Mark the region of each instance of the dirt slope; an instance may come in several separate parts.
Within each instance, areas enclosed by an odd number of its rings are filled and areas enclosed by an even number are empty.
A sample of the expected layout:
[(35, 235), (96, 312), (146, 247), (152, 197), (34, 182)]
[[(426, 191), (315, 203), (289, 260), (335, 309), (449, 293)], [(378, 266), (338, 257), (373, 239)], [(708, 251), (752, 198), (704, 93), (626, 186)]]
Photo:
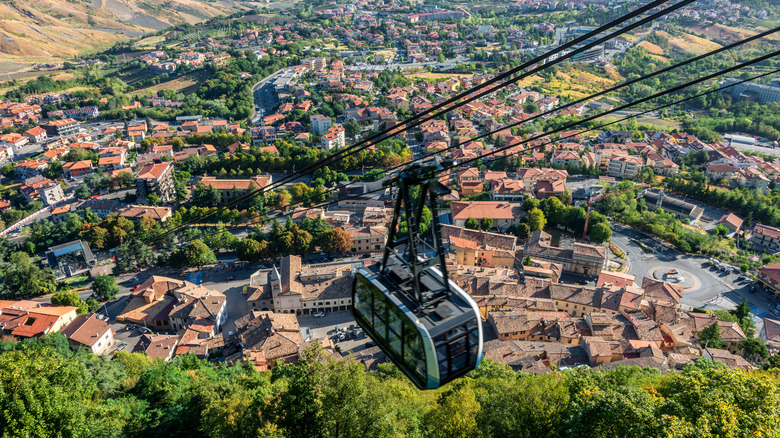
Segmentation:
[(35, 62), (54, 61), (72, 58), (76, 55), (98, 51), (120, 40), (181, 23), (194, 23), (221, 14), (231, 13), (230, 2), (208, 3), (197, 0), (2, 0), (0, 4), (0, 61)]

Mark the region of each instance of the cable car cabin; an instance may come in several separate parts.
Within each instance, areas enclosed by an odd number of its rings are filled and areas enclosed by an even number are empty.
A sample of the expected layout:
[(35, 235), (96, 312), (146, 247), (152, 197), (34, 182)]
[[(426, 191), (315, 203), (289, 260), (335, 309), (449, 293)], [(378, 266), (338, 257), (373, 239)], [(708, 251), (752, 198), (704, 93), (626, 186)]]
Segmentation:
[[(356, 271), (353, 288), (353, 313), (356, 321), (398, 367), (421, 389), (435, 389), (473, 370), (481, 361), (483, 348), (481, 318), (476, 304), (470, 296), (454, 283), (443, 276), (440, 270), (430, 267), (420, 272), (419, 283), (422, 290), (439, 297), (422, 304), (412, 298), (410, 291), (411, 274), (399, 257), (394, 255), (388, 259), (384, 275), (380, 274), (381, 268), (379, 264)], [(445, 293), (446, 289), (444, 281), (449, 282), (449, 291)]]

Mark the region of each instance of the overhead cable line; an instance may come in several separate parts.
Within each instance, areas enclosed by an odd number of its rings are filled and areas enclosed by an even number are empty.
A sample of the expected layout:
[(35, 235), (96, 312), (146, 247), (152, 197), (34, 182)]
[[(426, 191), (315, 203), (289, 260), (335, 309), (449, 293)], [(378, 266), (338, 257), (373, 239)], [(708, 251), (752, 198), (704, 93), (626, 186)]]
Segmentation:
[[(609, 122), (582, 130), (556, 140), (550, 140), (544, 143), (519, 150), (510, 154), (515, 155), (520, 152), (526, 152), (586, 133), (607, 127), (634, 118), (640, 117), (649, 113), (681, 104), (706, 95), (721, 91), (734, 86), (780, 72), (780, 69), (776, 69), (743, 80), (711, 90), (693, 95), (676, 101), (652, 108)], [(317, 208), (325, 207), (345, 201), (359, 199), (367, 195), (382, 192), (387, 189), (383, 187), (378, 189), (373, 190), (339, 200), (324, 202), (297, 211), (300, 212), (310, 211)], [(557, 129), (525, 141), (531, 141), (567, 130), (579, 124), (587, 121), (583, 120)], [(299, 201), (283, 209), (273, 209), (269, 211), (283, 213), (293, 206), (306, 203), (312, 200), (312, 197)], [(478, 160), (485, 156), (482, 156), (444, 168), (443, 167), (442, 172), (461, 166), (466, 163)], [(594, 119), (600, 118), (606, 116), (615, 111), (620, 111), (620, 109), (614, 109), (594, 116)], [(522, 144), (516, 144), (494, 151), (486, 156), (504, 150), (511, 148), (515, 148)], [(689, 86), (711, 78), (697, 80), (687, 84)], [(405, 164), (405, 165), (424, 160), (430, 157), (424, 157)], [(673, 91), (669, 91), (653, 96), (656, 98)], [(740, 68), (753, 63), (752, 61), (736, 67)], [(717, 73), (716, 76), (728, 73), (730, 71), (725, 71)], [(780, 55), (780, 51), (771, 54), (770, 57)], [(318, 194), (317, 198), (323, 194)]]
[[(780, 27), (776, 27), (764, 32), (719, 48), (710, 52), (705, 53), (673, 65), (668, 66), (657, 71), (638, 78), (633, 79), (588, 96), (581, 98), (569, 103), (535, 115), (529, 118), (504, 126), (501, 128), (475, 137), (468, 140), (431, 153), (426, 156), (427, 157), (441, 154), (450, 150), (456, 149), (465, 144), (488, 137), (496, 133), (519, 125), (526, 124), (553, 114), (560, 111), (578, 104), (583, 103), (625, 87), (635, 84), (701, 60), (720, 53), (740, 46), (780, 31)], [(388, 172), (403, 166), (399, 165), (388, 170)]]
[[(369, 137), (347, 148), (338, 151), (334, 154), (308, 166), (301, 170), (272, 183), (255, 193), (248, 194), (220, 207), (215, 211), (181, 224), (179, 228), (188, 226), (201, 221), (205, 218), (215, 215), (221, 211), (249, 200), (284, 184), (311, 173), (333, 162), (361, 151), (371, 146), (377, 138), (387, 139), (389, 135), (397, 135), (405, 132), (423, 123), (460, 107), (488, 94), (493, 93), (539, 71), (564, 61), (595, 46), (666, 15), (691, 3), (696, 0), (684, 0), (650, 16), (633, 23), (621, 29), (556, 58), (552, 60), (546, 61), (552, 56), (589, 39), (591, 34), (598, 34), (651, 10), (670, 0), (657, 0), (615, 20), (536, 58), (497, 76), (481, 84), (455, 96), (419, 114)], [(473, 93), (487, 87), (516, 73), (525, 68), (541, 63), (533, 69), (503, 83), (475, 95)], [(447, 106), (445, 110), (425, 118), (429, 113)], [(451, 106), (448, 105), (464, 97), (468, 99)]]
[[(656, 0), (565, 44), (505, 72), (483, 83), (456, 95), (410, 118), (360, 141), (300, 170), (297, 174), (286, 177), (271, 185), (270, 189), (312, 172), (331, 163), (335, 162), (347, 155), (351, 155), (385, 139), (407, 131), (428, 121), (505, 87), (545, 69), (555, 65), (630, 31), (671, 13), (697, 0), (683, 0), (654, 14), (629, 24), (622, 28), (588, 43), (586, 41), (612, 28), (652, 10), (668, 2), (670, 0)], [(513, 78), (513, 75), (531, 67), (532, 69)], [(565, 53), (561, 53), (582, 43), (586, 44)], [(506, 81), (491, 88), (491, 86), (505, 79)], [(444, 111), (437, 112), (440, 108)], [(465, 98), (465, 100), (454, 103)]]
[[(632, 106), (640, 104), (667, 94), (673, 93), (713, 78), (768, 59), (778, 55), (779, 52), (773, 52), (743, 63), (733, 66), (721, 71), (713, 73), (698, 79), (682, 84), (635, 101), (614, 108), (605, 112), (591, 116), (564, 126), (553, 131), (529, 138), (519, 143), (505, 146), (491, 151), (486, 154), (458, 163), (459, 166), (478, 160), (487, 156), (491, 156), (511, 148), (515, 148), (521, 145), (570, 128), (579, 124), (585, 123), (615, 112), (624, 110)], [(175, 229), (164, 232), (152, 239), (157, 240), (167, 235), (175, 232), (193, 223), (200, 222), (203, 217), (207, 217), (217, 213), (217, 211), (203, 215), (187, 224), (183, 224)], [(482, 138), (524, 123), (528, 121), (519, 121), (482, 135), (477, 138)], [(247, 202), (244, 200), (239, 200), (229, 203), (236, 205), (241, 202)], [(263, 193), (260, 190), (250, 195), (253, 197)], [(423, 160), (428, 157), (422, 157), (413, 161)], [(643, 113), (654, 111), (658, 111), (655, 109)]]

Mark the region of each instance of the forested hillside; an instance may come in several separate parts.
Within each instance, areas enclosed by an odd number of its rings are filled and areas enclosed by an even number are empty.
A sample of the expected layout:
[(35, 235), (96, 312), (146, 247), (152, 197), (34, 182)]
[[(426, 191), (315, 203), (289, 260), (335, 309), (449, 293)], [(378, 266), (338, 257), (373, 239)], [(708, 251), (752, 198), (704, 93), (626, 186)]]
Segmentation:
[(298, 365), (279, 365), (272, 371), (261, 373), (248, 366), (220, 366), (185, 356), (168, 363), (151, 361), (147, 356), (120, 351), (111, 361), (88, 353), (70, 353), (64, 336), (55, 335), (39, 340), (0, 343), (0, 430), (4, 437), (28, 436), (249, 437), (535, 437), (710, 437), (777, 436), (780, 431), (780, 401), (777, 372), (742, 372), (703, 359), (681, 372), (662, 375), (653, 370), (622, 368), (610, 371), (575, 370), (541, 375), (517, 374), (505, 366), (487, 362), (471, 375), (434, 392), (419, 392), (391, 366), (381, 365), (378, 371), (366, 372), (362, 363), (334, 360), (314, 346)]

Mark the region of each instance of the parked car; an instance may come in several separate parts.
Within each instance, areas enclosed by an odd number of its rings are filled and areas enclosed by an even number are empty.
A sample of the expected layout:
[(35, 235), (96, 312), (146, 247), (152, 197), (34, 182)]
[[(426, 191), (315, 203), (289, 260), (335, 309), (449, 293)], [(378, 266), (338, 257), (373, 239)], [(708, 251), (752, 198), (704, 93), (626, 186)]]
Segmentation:
[(366, 349), (367, 348), (368, 348), (376, 346), (376, 343), (372, 341), (370, 341), (365, 344)]
[(314, 314), (315, 319), (316, 318), (325, 317), (325, 313), (321, 311)]
[(226, 281), (233, 281), (237, 278), (234, 276), (227, 276), (226, 279)]

